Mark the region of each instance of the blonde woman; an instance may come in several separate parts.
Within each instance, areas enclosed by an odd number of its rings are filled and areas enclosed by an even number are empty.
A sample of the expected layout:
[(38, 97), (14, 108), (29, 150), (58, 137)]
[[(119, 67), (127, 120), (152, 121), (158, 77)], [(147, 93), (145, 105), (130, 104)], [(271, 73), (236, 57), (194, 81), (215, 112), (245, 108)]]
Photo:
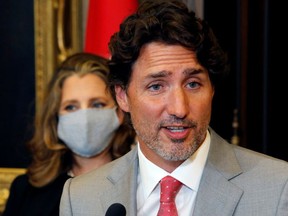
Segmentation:
[(113, 98), (109, 90), (107, 78), (109, 71), (107, 64), (107, 60), (99, 56), (93, 54), (83, 53), (77, 53), (67, 58), (62, 64), (52, 79), (48, 88), (42, 114), (39, 119), (35, 119), (35, 133), (28, 145), (32, 158), (32, 164), (28, 167), (26, 175), (22, 175), (15, 179), (11, 187), (10, 195), (3, 216), (39, 215), (44, 216), (59, 215), (59, 204), (63, 186), (67, 179), (88, 172), (101, 166), (123, 155), (129, 151), (135, 139), (135, 132), (125, 121), (122, 111), (116, 107), (116, 103)]

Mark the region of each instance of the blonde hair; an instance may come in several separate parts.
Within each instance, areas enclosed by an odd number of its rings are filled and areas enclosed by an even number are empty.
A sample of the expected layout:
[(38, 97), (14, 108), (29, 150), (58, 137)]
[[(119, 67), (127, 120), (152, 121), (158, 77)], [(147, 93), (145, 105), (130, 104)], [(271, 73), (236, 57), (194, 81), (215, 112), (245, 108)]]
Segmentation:
[[(39, 117), (35, 119), (35, 127), (34, 135), (27, 145), (32, 154), (32, 162), (28, 168), (27, 173), (29, 177), (29, 182), (36, 187), (41, 187), (47, 185), (62, 173), (70, 170), (72, 163), (72, 153), (61, 140), (58, 139), (57, 131), (58, 117), (58, 112), (61, 100), (61, 95), (63, 83), (66, 79), (74, 74), (81, 76), (89, 73), (93, 73), (100, 77), (107, 84), (107, 91), (109, 91), (108, 82), (108, 78), (109, 70), (106, 59), (96, 55), (87, 53), (77, 53), (67, 58), (61, 65), (51, 80), (47, 89), (45, 100), (43, 105), (43, 109)], [(131, 126), (124, 123), (117, 130), (110, 144), (112, 158), (115, 159), (123, 155), (129, 151), (131, 146), (135, 139), (135, 133)]]

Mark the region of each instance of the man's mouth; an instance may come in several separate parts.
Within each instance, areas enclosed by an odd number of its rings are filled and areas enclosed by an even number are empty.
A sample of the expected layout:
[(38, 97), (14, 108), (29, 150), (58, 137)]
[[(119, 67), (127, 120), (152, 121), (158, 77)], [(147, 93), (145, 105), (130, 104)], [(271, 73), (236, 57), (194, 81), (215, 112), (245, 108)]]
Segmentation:
[(167, 128), (167, 129), (174, 133), (181, 132), (183, 132), (187, 127), (170, 126), (165, 128)]

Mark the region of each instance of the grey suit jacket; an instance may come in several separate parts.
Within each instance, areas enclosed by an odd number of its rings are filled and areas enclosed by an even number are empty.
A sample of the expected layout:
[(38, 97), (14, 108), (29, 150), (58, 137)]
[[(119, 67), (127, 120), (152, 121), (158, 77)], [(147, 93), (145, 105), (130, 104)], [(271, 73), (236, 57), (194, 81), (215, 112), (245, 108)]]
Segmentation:
[[(220, 137), (210, 127), (211, 139), (211, 145), (196, 199), (193, 216), (283, 216), (288, 216), (288, 163), (241, 147), (230, 144)], [(137, 216), (136, 194), (137, 184), (138, 163), (137, 148), (135, 148), (126, 155), (98, 169), (83, 175), (67, 180), (63, 190), (60, 207), (60, 216), (104, 216), (110, 205), (114, 203), (120, 203), (124, 205), (127, 212), (127, 216)], [(150, 216), (148, 211), (147, 216)]]

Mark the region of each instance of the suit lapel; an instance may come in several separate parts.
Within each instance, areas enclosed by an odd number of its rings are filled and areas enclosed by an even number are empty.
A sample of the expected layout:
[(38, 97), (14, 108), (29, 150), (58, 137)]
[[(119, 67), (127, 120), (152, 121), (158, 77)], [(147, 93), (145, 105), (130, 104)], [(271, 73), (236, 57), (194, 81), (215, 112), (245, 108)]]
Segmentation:
[[(242, 171), (238, 163), (231, 145), (220, 137), (210, 128), (211, 138), (211, 143), (209, 153), (197, 194), (193, 216), (213, 216), (218, 215), (225, 216), (232, 215), (243, 193), (242, 190), (230, 182), (230, 179), (234, 178), (242, 173)], [(135, 148), (127, 155), (120, 158), (121, 162), (116, 163), (111, 173), (106, 177), (111, 184), (111, 187), (106, 190), (102, 197), (101, 202), (104, 209), (108, 209), (112, 203), (120, 203), (124, 205), (128, 215), (137, 215), (137, 204), (136, 200), (137, 180), (137, 176), (139, 164), (137, 154), (137, 148)], [(109, 196), (106, 194), (112, 194)]]
[(230, 182), (230, 179), (234, 178), (242, 173), (242, 171), (238, 163), (233, 150), (232, 144), (228, 144), (211, 129), (209, 129), (211, 134), (211, 141), (209, 153), (200, 184), (195, 203), (195, 207), (193, 216), (210, 216), (218, 215), (225, 216), (232, 215), (243, 193), (243, 191), (239, 188)]
[[(120, 203), (125, 206), (127, 215), (136, 215), (137, 213), (136, 193), (137, 187), (138, 160), (137, 153), (137, 148), (134, 148), (128, 155), (121, 157), (121, 162), (116, 164), (113, 169), (107, 177), (108, 181), (110, 181), (112, 185), (103, 195), (101, 200), (104, 209), (108, 209), (112, 203)], [(111, 196), (107, 196), (107, 194), (111, 194)]]

